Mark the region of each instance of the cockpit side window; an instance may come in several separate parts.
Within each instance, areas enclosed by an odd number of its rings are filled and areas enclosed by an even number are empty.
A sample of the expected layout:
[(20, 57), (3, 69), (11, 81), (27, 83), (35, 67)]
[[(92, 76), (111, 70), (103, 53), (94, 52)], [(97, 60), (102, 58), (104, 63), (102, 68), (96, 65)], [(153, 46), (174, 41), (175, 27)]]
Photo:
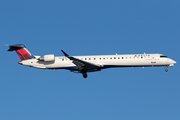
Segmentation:
[(161, 55), (160, 58), (169, 58), (167, 56)]

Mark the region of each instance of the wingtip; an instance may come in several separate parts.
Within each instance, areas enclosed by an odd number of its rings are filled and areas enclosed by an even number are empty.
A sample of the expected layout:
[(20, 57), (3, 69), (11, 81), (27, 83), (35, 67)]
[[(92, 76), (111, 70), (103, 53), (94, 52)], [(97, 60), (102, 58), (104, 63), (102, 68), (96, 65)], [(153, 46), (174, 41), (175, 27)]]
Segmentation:
[(62, 50), (61, 50), (66, 57), (70, 56), (65, 52)]

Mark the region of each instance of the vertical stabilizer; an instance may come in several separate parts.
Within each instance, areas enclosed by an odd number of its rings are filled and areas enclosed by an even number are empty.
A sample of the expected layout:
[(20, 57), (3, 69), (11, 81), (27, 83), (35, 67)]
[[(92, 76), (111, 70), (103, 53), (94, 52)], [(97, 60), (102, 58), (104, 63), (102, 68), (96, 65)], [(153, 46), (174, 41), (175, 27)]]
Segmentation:
[(22, 60), (26, 60), (35, 58), (33, 54), (31, 54), (23, 44), (18, 44), (14, 45), (9, 45), (9, 47), (8, 51), (14, 51), (15, 50), (21, 60), (22, 62)]

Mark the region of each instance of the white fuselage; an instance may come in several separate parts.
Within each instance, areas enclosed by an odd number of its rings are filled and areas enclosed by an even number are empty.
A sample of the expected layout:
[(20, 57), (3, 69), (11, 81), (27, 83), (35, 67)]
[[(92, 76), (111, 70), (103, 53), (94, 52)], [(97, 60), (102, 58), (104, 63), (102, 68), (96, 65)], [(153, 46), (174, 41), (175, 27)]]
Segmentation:
[[(172, 66), (177, 63), (173, 60), (161, 54), (130, 54), (128, 55), (105, 55), (87, 56), (73, 56), (73, 57), (81, 60), (90, 63), (94, 64), (100, 67), (101, 69), (113, 67), (135, 67), (158, 66)], [(78, 71), (78, 69), (76, 65), (68, 58), (64, 56), (58, 56), (60, 57), (55, 57), (55, 60), (50, 62), (44, 61), (40, 61), (36, 59), (32, 59), (20, 61), (19, 64), (20, 64), (37, 68), (44, 69), (66, 69), (76, 71)], [(89, 71), (92, 72), (94, 71)]]

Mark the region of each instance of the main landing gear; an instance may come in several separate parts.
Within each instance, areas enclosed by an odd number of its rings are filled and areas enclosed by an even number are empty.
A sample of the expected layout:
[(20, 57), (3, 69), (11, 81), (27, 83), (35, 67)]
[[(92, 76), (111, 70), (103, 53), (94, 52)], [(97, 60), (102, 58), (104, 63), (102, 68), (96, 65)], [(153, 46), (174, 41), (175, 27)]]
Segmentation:
[(84, 72), (82, 73), (84, 78), (87, 78), (87, 74), (88, 73)]

